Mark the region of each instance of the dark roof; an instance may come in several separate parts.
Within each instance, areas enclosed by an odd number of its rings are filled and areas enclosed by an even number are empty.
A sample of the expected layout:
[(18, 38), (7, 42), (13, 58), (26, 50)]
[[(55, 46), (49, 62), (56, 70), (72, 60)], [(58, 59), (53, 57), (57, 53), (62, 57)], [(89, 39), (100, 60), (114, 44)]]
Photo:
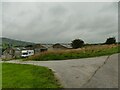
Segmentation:
[(47, 48), (49, 48), (53, 46), (53, 44), (43, 44), (41, 45)]
[(68, 48), (72, 48), (71, 44), (60, 44), (63, 46)]
[(35, 49), (39, 48), (43, 49), (47, 49), (47, 48), (40, 44), (37, 44), (33, 45), (29, 45), (24, 48), (29, 49)]
[(38, 44), (36, 44), (32, 47), (37, 48), (47, 48), (43, 46), (44, 45)]
[(58, 46), (60, 46), (66, 48), (72, 48), (71, 44), (63, 44), (57, 43), (53, 45), (53, 47)]

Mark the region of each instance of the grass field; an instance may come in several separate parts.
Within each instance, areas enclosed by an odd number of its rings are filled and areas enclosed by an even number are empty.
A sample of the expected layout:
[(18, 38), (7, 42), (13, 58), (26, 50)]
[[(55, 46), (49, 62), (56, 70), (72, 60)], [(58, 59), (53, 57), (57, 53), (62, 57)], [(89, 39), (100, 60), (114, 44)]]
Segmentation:
[(3, 63), (2, 68), (2, 88), (61, 88), (61, 87), (57, 80), (54, 76), (52, 71), (45, 67), (42, 67), (30, 65), (23, 65), (15, 64)]
[(86, 46), (82, 48), (78, 49), (63, 50), (49, 51), (38, 54), (30, 57), (24, 60), (34, 60), (38, 61), (53, 60), (60, 60), (71, 59), (84, 58), (93, 57), (106, 55), (110, 55), (115, 53), (119, 53), (120, 51), (118, 48), (120, 47), (119, 45), (95, 45), (91, 46)]

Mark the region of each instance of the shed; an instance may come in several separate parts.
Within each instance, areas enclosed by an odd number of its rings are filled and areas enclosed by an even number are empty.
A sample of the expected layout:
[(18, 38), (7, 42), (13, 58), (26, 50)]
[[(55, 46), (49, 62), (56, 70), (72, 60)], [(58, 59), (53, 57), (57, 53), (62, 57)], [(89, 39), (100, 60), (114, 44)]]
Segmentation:
[(53, 47), (55, 49), (71, 49), (72, 48), (71, 45), (67, 44), (63, 44), (57, 43), (58, 44), (54, 44)]
[(38, 53), (45, 51), (47, 51), (47, 48), (43, 46), (40, 44), (36, 44), (34, 45), (29, 45), (25, 47), (27, 49), (36, 51), (35, 52), (35, 54)]

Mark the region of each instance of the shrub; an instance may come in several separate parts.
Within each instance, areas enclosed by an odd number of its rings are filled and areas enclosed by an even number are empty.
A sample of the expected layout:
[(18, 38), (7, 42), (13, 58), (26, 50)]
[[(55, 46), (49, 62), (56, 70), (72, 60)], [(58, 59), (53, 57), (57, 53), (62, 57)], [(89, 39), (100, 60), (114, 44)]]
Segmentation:
[(106, 44), (115, 44), (116, 42), (116, 41), (115, 37), (110, 37), (109, 39), (108, 37), (105, 43)]
[(80, 39), (76, 39), (72, 41), (72, 44), (71, 44), (74, 49), (80, 48), (84, 45), (84, 41)]

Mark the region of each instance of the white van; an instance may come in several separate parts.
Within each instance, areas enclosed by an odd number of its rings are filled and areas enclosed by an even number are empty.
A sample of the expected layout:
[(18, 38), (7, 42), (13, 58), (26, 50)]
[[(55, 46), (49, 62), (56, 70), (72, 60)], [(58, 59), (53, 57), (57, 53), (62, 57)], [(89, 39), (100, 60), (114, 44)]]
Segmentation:
[(22, 49), (21, 54), (22, 52), (21, 57), (27, 57), (33, 55), (34, 55), (34, 50), (23, 50)]

